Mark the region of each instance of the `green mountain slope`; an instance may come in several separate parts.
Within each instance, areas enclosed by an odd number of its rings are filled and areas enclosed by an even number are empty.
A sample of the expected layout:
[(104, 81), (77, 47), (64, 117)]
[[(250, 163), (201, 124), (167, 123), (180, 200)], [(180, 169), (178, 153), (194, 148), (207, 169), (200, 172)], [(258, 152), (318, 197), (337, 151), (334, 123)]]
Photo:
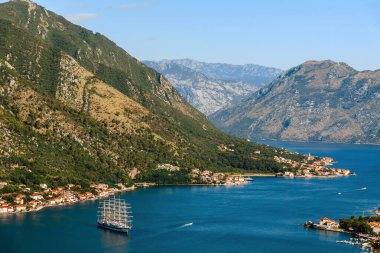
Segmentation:
[[(63, 18), (29, 1), (13, 1), (0, 5), (0, 122), (2, 143), (0, 147), (0, 179), (32, 186), (40, 182), (50, 182), (59, 185), (69, 182), (88, 184), (92, 182), (124, 182), (130, 180), (131, 171), (139, 170), (141, 180), (161, 163), (169, 163), (177, 165), (184, 169), (198, 168), (222, 171), (243, 170), (266, 172), (278, 171), (284, 165), (273, 162), (273, 156), (278, 151), (273, 148), (226, 135), (211, 125), (203, 115), (186, 103), (169, 82), (160, 74), (141, 63), (103, 36), (70, 23)], [(283, 156), (298, 160), (304, 157), (281, 150)], [(227, 151), (220, 148), (221, 144), (233, 147), (233, 151)], [(255, 150), (261, 150), (259, 155), (254, 155)]]
[[(2, 19), (9, 20), (18, 27), (26, 29), (29, 32), (74, 58), (84, 67), (105, 81), (137, 101), (151, 107), (152, 110), (157, 110), (157, 97), (165, 101), (170, 104), (175, 105), (182, 102), (182, 98), (175, 92), (175, 90), (163, 76), (155, 71), (145, 66), (104, 36), (98, 33), (95, 33), (77, 25), (71, 23), (62, 17), (41, 7), (30, 1), (17, 0), (2, 4), (0, 8), (0, 14)], [(195, 114), (190, 108), (185, 108)]]

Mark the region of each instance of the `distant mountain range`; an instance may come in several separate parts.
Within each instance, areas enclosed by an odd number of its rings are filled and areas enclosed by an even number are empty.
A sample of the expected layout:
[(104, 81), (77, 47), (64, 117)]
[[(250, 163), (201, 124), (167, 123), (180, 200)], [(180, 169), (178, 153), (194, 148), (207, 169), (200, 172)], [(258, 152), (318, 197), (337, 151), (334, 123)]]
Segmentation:
[(177, 60), (143, 61), (146, 65), (165, 75), (176, 88), (179, 93), (185, 98), (185, 100), (205, 114), (208, 115), (228, 105), (236, 103), (246, 96), (257, 90), (277, 77), (281, 72), (281, 70), (252, 64), (242, 65), (236, 65), (216, 63), (209, 63), (201, 62), (189, 59), (181, 59)]
[(309, 61), (290, 69), (282, 74), (271, 83), (240, 102), (215, 113), (209, 117), (217, 126), (229, 133), (247, 138), (337, 142), (356, 143), (380, 143), (380, 70), (374, 71), (358, 71), (344, 63), (329, 61)]

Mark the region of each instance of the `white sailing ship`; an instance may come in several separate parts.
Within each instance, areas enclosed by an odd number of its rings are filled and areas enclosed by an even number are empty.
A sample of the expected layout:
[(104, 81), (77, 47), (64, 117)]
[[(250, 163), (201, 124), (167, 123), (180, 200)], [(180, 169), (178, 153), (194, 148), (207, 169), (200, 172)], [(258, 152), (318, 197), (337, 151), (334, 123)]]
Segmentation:
[(132, 226), (132, 216), (130, 216), (131, 212), (129, 211), (131, 207), (124, 199), (117, 198), (114, 196), (110, 198), (105, 200), (104, 200), (99, 203), (98, 212), (98, 219), (97, 223), (98, 227), (99, 227), (122, 233), (128, 233)]

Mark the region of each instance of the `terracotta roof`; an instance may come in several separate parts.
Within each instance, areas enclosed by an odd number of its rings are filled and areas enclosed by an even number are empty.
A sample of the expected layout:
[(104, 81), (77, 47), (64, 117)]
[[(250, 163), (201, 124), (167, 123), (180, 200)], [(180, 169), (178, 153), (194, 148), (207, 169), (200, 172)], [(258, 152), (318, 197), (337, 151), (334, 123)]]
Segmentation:
[(379, 227), (380, 229), (380, 222), (378, 222), (372, 221), (374, 222), (370, 222), (369, 225), (372, 227)]
[(339, 223), (326, 217), (323, 218), (319, 221), (325, 221), (335, 223)]

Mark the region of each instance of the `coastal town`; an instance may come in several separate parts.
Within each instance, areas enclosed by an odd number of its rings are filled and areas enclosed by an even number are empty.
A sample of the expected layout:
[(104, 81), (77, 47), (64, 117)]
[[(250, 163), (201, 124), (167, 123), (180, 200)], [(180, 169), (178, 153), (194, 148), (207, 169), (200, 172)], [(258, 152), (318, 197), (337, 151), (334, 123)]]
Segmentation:
[(334, 159), (327, 157), (318, 158), (309, 154), (304, 160), (299, 162), (277, 156), (274, 156), (274, 161), (280, 163), (284, 164), (283, 171), (277, 173), (276, 175), (280, 177), (286, 177), (290, 178), (299, 177), (309, 178), (316, 177), (329, 177), (346, 176), (355, 175), (350, 170), (337, 168), (333, 168), (327, 167), (334, 164)]
[(190, 174), (190, 175), (192, 179), (192, 183), (197, 184), (197, 183), (201, 184), (214, 185), (224, 185), (228, 186), (235, 185), (242, 185), (248, 183), (248, 179), (245, 177), (241, 175), (227, 175), (224, 173), (215, 173), (211, 171), (207, 170), (202, 171), (198, 169), (193, 169)]
[[(3, 193), (0, 197), (0, 213), (15, 213), (31, 211), (36, 211), (48, 206), (52, 206), (67, 205), (86, 200), (92, 200), (100, 198), (104, 198), (121, 192), (134, 190), (137, 187), (145, 187), (158, 185), (153, 182), (135, 182), (134, 184), (126, 185), (121, 183), (111, 186), (105, 183), (95, 184), (91, 184), (85, 191), (81, 185), (68, 184), (63, 187), (59, 187), (52, 189), (48, 184), (44, 183), (38, 185), (38, 190), (34, 190), (24, 185), (11, 186), (17, 188), (17, 192), (11, 192)], [(350, 170), (330, 168), (326, 167), (334, 163), (334, 159), (326, 157), (320, 158), (309, 155), (302, 161), (295, 161), (278, 156), (273, 157), (274, 161), (284, 165), (282, 170), (274, 176), (291, 178), (298, 177), (310, 178), (315, 177), (326, 177), (345, 176), (354, 175)], [(188, 185), (232, 186), (243, 185), (252, 180), (249, 176), (238, 174), (230, 174), (195, 168), (186, 172), (189, 179)], [(169, 174), (183, 171), (184, 169), (174, 165), (168, 164), (159, 164), (155, 171), (164, 171)], [(0, 190), (9, 186), (8, 182), (0, 182)], [(223, 146), (222, 148), (232, 151), (234, 150)], [(138, 175), (139, 171), (134, 174)], [(258, 150), (255, 154), (259, 154)]]
[[(236, 175), (228, 175), (225, 173), (218, 172), (214, 172), (210, 170), (202, 170), (197, 168), (189, 171), (188, 176), (189, 174), (190, 180), (190, 185), (223, 185), (227, 186), (236, 185), (242, 185), (248, 183), (248, 178), (241, 175), (240, 174)], [(157, 166), (157, 170), (165, 170), (169, 172), (178, 172), (184, 169), (170, 164), (169, 164), (161, 164)]]
[(351, 234), (352, 238), (349, 240), (335, 241), (338, 243), (353, 245), (356, 245), (366, 249), (370, 250), (370, 252), (380, 252), (380, 207), (375, 212), (374, 210), (375, 216), (360, 216), (358, 217), (352, 216), (348, 219), (342, 218), (338, 221), (325, 217), (321, 218), (318, 222), (307, 221), (304, 225), (305, 228), (336, 232)]
[[(273, 161), (283, 166), (274, 176), (291, 178), (298, 177), (310, 178), (317, 177), (329, 177), (350, 176), (355, 174), (349, 170), (340, 168), (332, 168), (328, 167), (335, 163), (334, 159), (329, 157), (318, 157), (310, 154), (304, 156), (303, 160), (297, 161), (287, 158), (280, 156), (285, 153), (289, 155), (289, 152), (282, 150), (276, 150), (275, 151), (277, 154), (273, 156)], [(233, 143), (232, 145), (219, 144), (218, 149), (223, 152), (235, 152)], [(259, 158), (263, 153), (259, 150), (255, 150), (252, 155), (252, 159), (255, 160)]]
[[(0, 214), (27, 212), (28, 211), (37, 211), (49, 206), (58, 206), (74, 204), (80, 201), (91, 200), (108, 197), (117, 193), (134, 190), (136, 186), (127, 186), (121, 183), (116, 185), (116, 187), (111, 187), (107, 184), (94, 184), (90, 185), (91, 191), (81, 191), (82, 187), (80, 185), (68, 184), (64, 187), (59, 187), (52, 190), (46, 183), (39, 184), (40, 190), (31, 192), (30, 188), (21, 185), (20, 187), (23, 193), (17, 195), (13, 197), (14, 194), (7, 193), (2, 195), (0, 199)], [(8, 185), (4, 182), (0, 182), (0, 189)]]
[[(15, 193), (3, 193), (0, 197), (0, 213), (16, 213), (32, 211), (37, 211), (45, 207), (52, 206), (58, 206), (74, 204), (80, 201), (91, 200), (108, 197), (122, 192), (135, 190), (138, 187), (143, 187), (154, 186), (158, 184), (148, 182), (139, 182), (128, 186), (121, 183), (119, 183), (113, 186), (103, 183), (97, 184), (91, 184), (88, 191), (84, 191), (81, 185), (68, 184), (64, 187), (60, 187), (52, 189), (48, 184), (42, 183), (38, 185), (39, 191), (33, 191), (24, 185), (18, 185), (17, 187), (22, 193), (15, 195)], [(241, 185), (248, 183), (249, 179), (240, 175), (228, 175), (207, 170), (193, 169), (189, 174), (191, 181), (189, 185), (222, 185), (226, 186)], [(169, 164), (162, 164), (157, 166), (157, 170), (165, 170), (169, 172), (174, 172), (182, 170), (178, 166), (174, 166)], [(0, 182), (0, 190), (8, 186), (8, 182)]]

